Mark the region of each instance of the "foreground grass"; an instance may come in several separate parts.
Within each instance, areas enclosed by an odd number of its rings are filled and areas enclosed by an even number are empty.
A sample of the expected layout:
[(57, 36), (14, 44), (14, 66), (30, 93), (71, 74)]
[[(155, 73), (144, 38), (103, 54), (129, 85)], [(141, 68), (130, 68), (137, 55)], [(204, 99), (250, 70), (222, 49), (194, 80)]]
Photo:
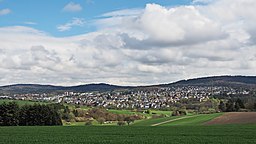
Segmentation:
[(227, 144), (256, 143), (256, 138), (254, 135), (256, 132), (256, 125), (226, 125), (222, 126), (182, 126), (160, 127), (139, 127), (132, 127), (105, 126), (99, 127), (95, 126), (57, 127), (0, 127), (0, 144), (29, 144), (33, 143), (41, 144), (50, 143), (59, 144), (82, 143), (106, 144), (113, 143), (120, 143), (124, 144), (133, 143), (153, 143), (151, 144), (160, 143), (175, 143), (173, 144), (188, 143), (200, 144), (207, 143), (214, 144), (218, 143)]

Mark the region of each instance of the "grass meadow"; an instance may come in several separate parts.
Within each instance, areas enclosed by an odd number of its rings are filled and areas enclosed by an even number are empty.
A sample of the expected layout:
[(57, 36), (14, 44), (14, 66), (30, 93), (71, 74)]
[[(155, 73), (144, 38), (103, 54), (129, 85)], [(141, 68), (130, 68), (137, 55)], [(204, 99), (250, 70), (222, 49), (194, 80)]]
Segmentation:
[[(116, 123), (105, 125), (96, 124), (92, 126), (85, 126), (85, 122), (77, 122), (70, 125), (58, 126), (32, 126), (0, 127), (0, 144), (43, 144), (47, 143), (62, 144), (80, 144), (84, 143), (89, 144), (112, 144), (116, 143), (129, 144), (164, 144), (168, 143), (175, 144), (217, 144), (252, 144), (256, 143), (256, 139), (255, 135), (256, 131), (256, 124), (216, 125), (205, 125), (205, 122), (209, 121), (225, 113), (216, 113), (214, 114), (188, 115), (189, 116), (176, 116), (160, 118), (150, 118), (136, 121), (129, 126), (117, 126)], [(134, 112), (127, 110), (108, 110), (113, 113), (126, 114), (134, 114)], [(35, 102), (23, 101), (16, 101), (19, 105), (32, 104)], [(154, 111), (154, 113), (167, 115), (171, 112), (165, 111)], [(2, 99), (0, 102), (4, 102)]]
[(66, 126), (50, 127), (0, 127), (0, 144), (35, 144), (33, 143), (41, 144), (50, 143), (59, 144), (82, 143), (104, 144), (119, 143), (125, 144), (144, 143), (152, 144), (161, 143), (165, 144), (168, 143), (178, 144), (182, 143), (201, 144), (209, 143), (210, 144), (227, 144), (256, 143), (256, 139), (254, 134), (256, 133), (256, 125), (217, 125), (213, 126), (195, 125), (181, 125), (177, 126), (161, 126), (157, 127), (143, 126), (72, 126), (64, 127)]

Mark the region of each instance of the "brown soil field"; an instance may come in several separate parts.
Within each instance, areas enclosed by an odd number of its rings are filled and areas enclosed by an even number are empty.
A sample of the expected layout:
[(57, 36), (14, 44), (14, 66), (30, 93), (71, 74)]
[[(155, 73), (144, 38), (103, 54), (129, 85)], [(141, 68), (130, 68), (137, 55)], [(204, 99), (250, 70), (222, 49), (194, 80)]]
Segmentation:
[(226, 113), (212, 120), (205, 123), (206, 125), (223, 124), (256, 124), (256, 112), (228, 112), (230, 113)]

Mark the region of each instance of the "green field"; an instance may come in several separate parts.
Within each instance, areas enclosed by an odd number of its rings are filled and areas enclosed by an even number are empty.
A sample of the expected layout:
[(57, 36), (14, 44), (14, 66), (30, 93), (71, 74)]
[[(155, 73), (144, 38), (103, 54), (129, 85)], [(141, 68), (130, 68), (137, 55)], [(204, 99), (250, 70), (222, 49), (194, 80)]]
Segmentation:
[[(217, 117), (224, 113), (216, 113), (214, 114), (205, 114), (181, 116), (175, 116), (160, 118), (151, 118), (152, 115), (148, 114), (142, 114), (148, 117), (148, 119), (139, 120), (128, 126), (117, 126), (116, 122), (104, 125), (101, 125), (94, 121), (94, 126), (85, 126), (85, 122), (75, 122), (68, 125), (51, 127), (47, 126), (37, 127), (39, 126), (24, 127), (20, 126), (12, 127), (0, 127), (0, 144), (43, 144), (47, 143), (62, 144), (78, 143), (95, 144), (108, 144), (115, 143), (130, 144), (139, 143), (156, 144), (160, 143), (164, 144), (169, 143), (178, 144), (182, 143), (203, 144), (239, 144), (256, 143), (256, 138), (254, 135), (256, 132), (256, 124), (218, 125), (204, 125), (204, 123)], [(124, 114), (137, 114), (140, 112), (134, 112), (127, 110), (108, 110), (113, 113)], [(32, 104), (35, 102), (23, 101), (15, 101), (20, 105), (28, 104)], [(153, 113), (169, 115), (170, 111), (155, 111)], [(4, 100), (0, 100), (0, 104), (4, 102)]]
[[(205, 122), (210, 120), (223, 114), (224, 113), (216, 113), (214, 114), (208, 114), (181, 116), (176, 116), (160, 118), (153, 118), (149, 115), (148, 119), (139, 120), (129, 126), (117, 126), (115, 122), (107, 125), (100, 125), (95, 122), (94, 126), (85, 126), (85, 122), (76, 122), (69, 125), (61, 126), (55, 126), (51, 127), (47, 126), (40, 127), (36, 126), (26, 127), (19, 126), (13, 127), (0, 127), (0, 144), (43, 144), (47, 143), (62, 144), (78, 143), (95, 144), (109, 144), (113, 143), (132, 144), (142, 144), (140, 143), (155, 144), (161, 143), (164, 144), (169, 143), (178, 144), (182, 143), (203, 144), (207, 143), (212, 144), (227, 144), (256, 143), (256, 138), (254, 135), (256, 132), (256, 125), (218, 125), (210, 126), (204, 125)], [(127, 110), (109, 110), (110, 112), (122, 114), (132, 114), (137, 113)], [(20, 105), (28, 104), (32, 104), (35, 102), (21, 101), (15, 101)], [(164, 113), (168, 116), (169, 111), (155, 111), (159, 114)]]
[(218, 143), (227, 144), (239, 144), (256, 143), (256, 138), (254, 134), (256, 133), (256, 125), (237, 125), (215, 126), (191, 126), (186, 126), (153, 127), (141, 126), (129, 126), (120, 127), (116, 126), (84, 126), (56, 127), (0, 127), (0, 144), (42, 144), (49, 143), (60, 144), (83, 143), (105, 144), (114, 143), (130, 144), (139, 143), (153, 143), (151, 144), (161, 143), (165, 144), (170, 143), (178, 144), (183, 143), (206, 144), (204, 143), (214, 144)]
[(182, 125), (201, 125), (208, 121), (209, 121), (223, 114), (224, 113), (216, 113), (214, 114), (206, 114), (196, 115), (182, 119), (168, 123), (166, 123), (159, 126), (167, 126)]
[(174, 116), (172, 117), (157, 118), (154, 118), (156, 119), (152, 118), (144, 120), (140, 120), (136, 122), (133, 124), (131, 125), (134, 126), (150, 126), (154, 124), (160, 123), (166, 121), (176, 119), (181, 117), (179, 116)]
[[(152, 114), (143, 113), (141, 112), (137, 112), (130, 110), (121, 110), (109, 109), (108, 111), (112, 113), (119, 114), (140, 114), (146, 116), (152, 116)], [(151, 110), (151, 113), (157, 114), (158, 115), (163, 114), (164, 115), (168, 115), (168, 117), (171, 113), (171, 111), (167, 111), (155, 110)]]
[[(224, 113), (217, 113), (213, 114), (204, 114), (198, 115), (180, 116), (173, 116), (169, 117), (159, 118), (153, 119), (155, 118), (140, 120), (134, 123), (133, 126), (151, 126), (155, 124), (160, 124), (158, 125), (161, 126), (165, 126), (182, 125), (200, 125), (204, 124), (204, 122), (211, 120), (223, 114)], [(162, 124), (159, 123), (164, 123)], [(171, 122), (168, 122), (169, 121)]]
[(0, 104), (5, 103), (3, 102), (7, 103), (11, 102), (15, 102), (19, 105), (22, 106), (23, 105), (27, 105), (25, 104), (29, 105), (32, 105), (36, 103), (43, 104), (50, 104), (46, 102), (37, 102), (31, 101), (17, 100), (12, 100), (4, 99), (0, 99)]

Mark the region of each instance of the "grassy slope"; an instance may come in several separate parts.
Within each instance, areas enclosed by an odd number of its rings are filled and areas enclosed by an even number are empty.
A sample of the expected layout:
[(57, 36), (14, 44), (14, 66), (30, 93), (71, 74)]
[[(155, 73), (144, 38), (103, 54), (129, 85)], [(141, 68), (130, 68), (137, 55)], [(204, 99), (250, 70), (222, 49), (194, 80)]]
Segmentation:
[(183, 117), (188, 117), (186, 118), (175, 121), (170, 122), (168, 123), (162, 124), (159, 126), (164, 126), (181, 125), (200, 125), (207, 121), (211, 120), (223, 114), (224, 113), (216, 113), (214, 114), (209, 114), (193, 115), (189, 115), (189, 117), (185, 116), (180, 116), (160, 118), (152, 119), (154, 118), (143, 120), (141, 120), (134, 123), (133, 126), (151, 126), (151, 125), (167, 121), (172, 120), (174, 120)]
[[(152, 116), (152, 114), (148, 114), (140, 112), (136, 112), (129, 110), (121, 110), (109, 109), (108, 111), (112, 113), (119, 114), (139, 114), (147, 116)], [(169, 115), (172, 113), (170, 111), (166, 111), (156, 110), (151, 110), (151, 113), (160, 114)]]
[(0, 99), (0, 104), (4, 103), (5, 102), (6, 103), (11, 102), (15, 102), (19, 105), (22, 106), (23, 105), (27, 105), (25, 104), (29, 105), (32, 105), (36, 103), (45, 104), (50, 104), (46, 102), (38, 102), (28, 101), (18, 100), (14, 100)]
[(130, 143), (132, 144), (137, 143), (153, 143), (151, 144), (160, 143), (172, 143), (176, 144), (183, 143), (189, 143), (202, 144), (206, 143), (213, 144), (219, 143), (222, 144), (233, 143), (231, 144), (250, 143), (256, 143), (256, 138), (254, 135), (256, 132), (256, 125), (238, 125), (216, 126), (192, 126), (186, 125), (188, 126), (155, 127), (132, 127), (104, 126), (100, 127), (94, 126), (88, 127), (84, 126), (70, 127), (0, 127), (0, 144), (32, 144), (36, 143), (39, 144), (52, 143), (56, 144), (85, 143), (102, 143), (100, 144), (121, 143), (125, 144)]
[(134, 126), (150, 126), (154, 124), (159, 123), (170, 120), (175, 119), (181, 117), (179, 116), (174, 116), (176, 117), (171, 117), (157, 118), (154, 119), (154, 118), (143, 120), (139, 120), (141, 121), (136, 122), (133, 124), (131, 125)]
[(223, 114), (224, 113), (216, 113), (214, 114), (206, 114), (196, 115), (192, 117), (187, 118), (175, 121), (161, 125), (162, 126), (166, 126), (181, 125), (201, 125), (208, 121), (209, 121)]
[(121, 110), (109, 109), (108, 111), (115, 114), (136, 114), (136, 112), (132, 112), (131, 110)]

